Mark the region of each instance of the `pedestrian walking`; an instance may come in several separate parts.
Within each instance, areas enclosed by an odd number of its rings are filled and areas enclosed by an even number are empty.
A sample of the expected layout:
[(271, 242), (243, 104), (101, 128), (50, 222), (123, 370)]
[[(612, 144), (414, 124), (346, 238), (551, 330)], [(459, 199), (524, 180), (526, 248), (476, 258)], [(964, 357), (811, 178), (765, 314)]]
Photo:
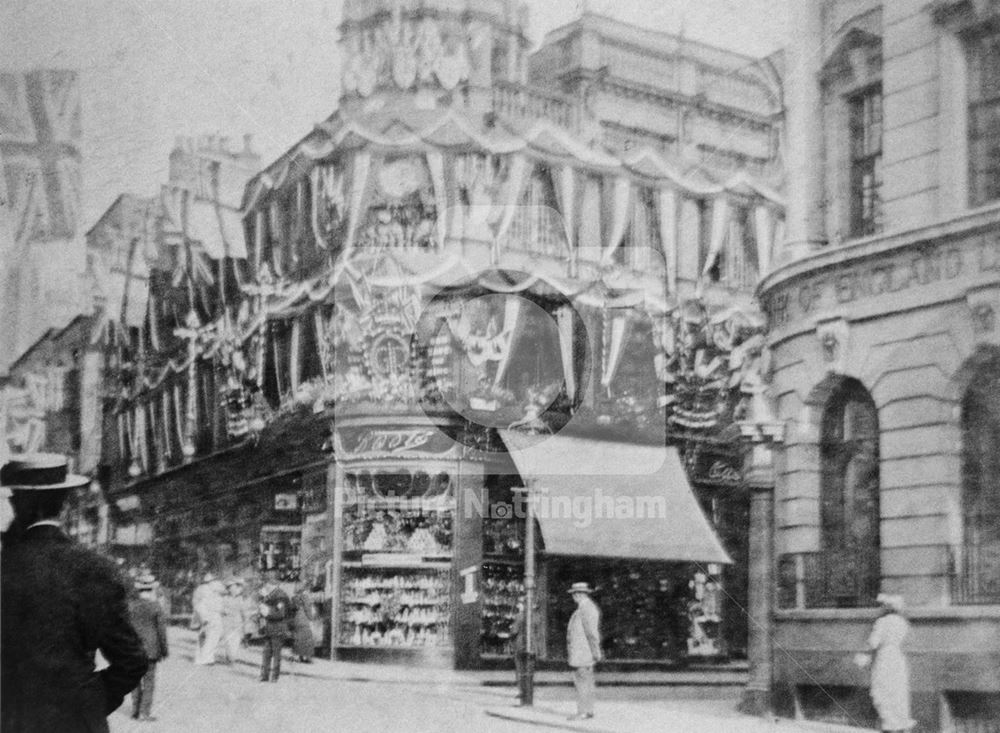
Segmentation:
[[(73, 542), (60, 528), (58, 517), (69, 492), (89, 484), (88, 478), (69, 474), (66, 457), (55, 454), (18, 455), (0, 468), (0, 484), (10, 489), (15, 521), (7, 533), (0, 566), (0, 594), (4, 606), (0, 619), (0, 729), (7, 733), (37, 733), (41, 731), (108, 733), (107, 715), (116, 710), (146, 672), (148, 664), (143, 646), (130, 621), (127, 603), (127, 590), (114, 563)], [(98, 673), (94, 668), (95, 651), (99, 650), (109, 665)]]
[(132, 718), (145, 721), (153, 721), (152, 709), (157, 663), (168, 656), (168, 650), (165, 618), (163, 608), (157, 597), (157, 582), (151, 574), (138, 576), (135, 582), (136, 595), (128, 602), (131, 621), (141, 641), (149, 662), (148, 670), (132, 693)]
[(871, 665), (871, 680), (870, 695), (880, 719), (880, 729), (886, 733), (909, 731), (916, 723), (910, 716), (910, 691), (908, 667), (902, 645), (911, 627), (902, 614), (904, 605), (903, 597), (897, 595), (879, 594), (876, 600), (883, 612), (875, 622), (868, 640), (870, 654), (859, 654), (857, 662), (863, 666)]
[(265, 682), (269, 681), (277, 682), (280, 674), (282, 648), (289, 634), (290, 599), (277, 583), (276, 572), (268, 569), (264, 575), (264, 583), (260, 589), (258, 596), (259, 602), (258, 611), (260, 619), (263, 642), (262, 662), (260, 676), (260, 681)]
[(570, 720), (590, 719), (594, 717), (594, 702), (595, 690), (594, 665), (603, 660), (600, 632), (600, 610), (591, 598), (593, 591), (586, 582), (573, 583), (569, 591), (577, 607), (570, 619), (567, 629), (567, 653), (569, 666), (573, 669), (573, 679), (577, 697), (577, 712)]
[(223, 622), (222, 618), (224, 601), (225, 587), (212, 573), (206, 573), (204, 586), (200, 593), (195, 592), (198, 597), (198, 605), (193, 608), (201, 623), (201, 634), (199, 638), (199, 645), (194, 664), (205, 666), (214, 664), (216, 655), (223, 632)]
[(292, 627), (293, 653), (300, 662), (311, 663), (315, 650), (315, 640), (313, 634), (311, 614), (313, 612), (311, 596), (304, 585), (301, 585), (292, 600), (294, 610), (292, 620)]
[(243, 632), (245, 624), (245, 601), (243, 591), (243, 580), (239, 578), (232, 578), (226, 581), (226, 593), (223, 597), (221, 649), (223, 653), (225, 663), (230, 664), (237, 658), (238, 652), (243, 640)]

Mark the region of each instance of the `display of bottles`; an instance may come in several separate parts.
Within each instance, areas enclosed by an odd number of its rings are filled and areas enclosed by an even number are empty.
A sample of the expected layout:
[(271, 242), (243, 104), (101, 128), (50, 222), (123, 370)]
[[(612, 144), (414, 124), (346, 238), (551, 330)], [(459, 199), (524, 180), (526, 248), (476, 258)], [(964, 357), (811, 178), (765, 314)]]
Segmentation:
[(417, 568), (404, 570), (396, 568), (351, 568), (342, 586), (341, 642), (357, 646), (392, 646), (411, 647), (436, 645), (448, 641), (450, 583), (448, 571), (444, 569)]
[(482, 583), (482, 619), (481, 652), (486, 655), (502, 655), (507, 656), (514, 653), (512, 631), (517, 612), (517, 605), (524, 593), (523, 578), (523, 566), (516, 564), (484, 563)]
[(451, 512), (391, 509), (351, 508), (344, 517), (344, 533), (345, 549), (349, 551), (384, 552), (401, 552), (426, 555), (448, 554), (451, 550), (452, 534)]

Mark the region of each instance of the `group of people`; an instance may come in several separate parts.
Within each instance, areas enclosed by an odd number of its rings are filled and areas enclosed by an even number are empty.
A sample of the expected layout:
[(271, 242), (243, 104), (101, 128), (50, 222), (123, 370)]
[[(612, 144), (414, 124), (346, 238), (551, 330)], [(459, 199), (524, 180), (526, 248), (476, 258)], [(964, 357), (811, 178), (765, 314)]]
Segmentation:
[[(69, 473), (66, 457), (55, 454), (32, 454), (11, 459), (0, 468), (0, 531), (4, 532), (0, 562), (0, 700), (0, 729), (6, 733), (62, 732), (109, 733), (107, 718), (133, 692), (133, 719), (150, 720), (157, 662), (168, 655), (164, 608), (157, 600), (155, 579), (144, 573), (129, 583), (115, 563), (72, 541), (60, 528), (59, 515), (70, 492), (86, 486), (90, 479)], [(909, 731), (915, 724), (910, 715), (908, 669), (902, 645), (909, 631), (901, 596), (879, 595), (882, 612), (868, 640), (869, 652), (857, 654), (858, 665), (871, 666), (871, 695), (884, 731)], [(310, 646), (296, 646), (295, 653), (305, 660), (313, 653), (306, 593), (296, 604), (280, 586), (272, 570), (257, 593), (255, 613), (264, 640), (260, 681), (278, 681), (284, 642), (298, 629)], [(576, 720), (594, 717), (594, 667), (603, 660), (600, 632), (600, 613), (587, 583), (574, 583), (569, 590), (577, 606), (567, 625), (567, 651), (577, 696)], [(224, 584), (208, 574), (194, 601), (201, 634), (196, 664), (214, 664), (216, 651), (229, 630), (238, 630), (240, 641), (245, 635), (242, 581), (235, 578)], [(530, 672), (533, 644), (526, 630), (526, 610), (523, 604), (515, 628), (519, 676)], [(99, 650), (108, 664), (97, 672), (95, 656)], [(521, 686), (522, 701), (530, 704), (529, 687)]]
[(291, 598), (279, 584), (275, 570), (264, 571), (261, 588), (253, 595), (246, 595), (244, 579), (233, 576), (223, 581), (210, 572), (205, 574), (202, 582), (193, 592), (191, 628), (198, 632), (198, 646), (193, 663), (203, 666), (221, 661), (229, 665), (236, 659), (239, 648), (255, 636), (260, 636), (263, 642), (261, 681), (278, 681), (282, 651), (286, 641), (291, 638), (294, 656), (301, 662), (311, 663), (316, 644), (313, 627), (315, 614), (309, 592), (302, 586)]

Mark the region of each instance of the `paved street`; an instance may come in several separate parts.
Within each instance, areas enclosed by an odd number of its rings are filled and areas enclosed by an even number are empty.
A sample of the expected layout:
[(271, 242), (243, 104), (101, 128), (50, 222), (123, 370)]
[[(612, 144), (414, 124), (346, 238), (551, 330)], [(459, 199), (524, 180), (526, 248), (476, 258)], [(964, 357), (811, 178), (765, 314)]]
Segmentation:
[(171, 656), (159, 667), (154, 711), (156, 722), (137, 722), (129, 719), (130, 700), (110, 718), (113, 733), (143, 732), (226, 733), (233, 731), (261, 733), (299, 731), (375, 731), (405, 729), (409, 733), (474, 730), (499, 733), (514, 731), (554, 729), (640, 733), (648, 731), (739, 733), (850, 731), (846, 728), (763, 721), (739, 715), (734, 709), (733, 687), (599, 687), (598, 717), (581, 725), (565, 721), (574, 708), (571, 687), (548, 684), (537, 688), (535, 709), (527, 710), (514, 707), (514, 688), (482, 684), (487, 679), (498, 680), (498, 674), (463, 673), (440, 670), (410, 670), (389, 666), (352, 664), (317, 660), (308, 665), (285, 660), (282, 679), (275, 685), (257, 682), (258, 647), (242, 651), (240, 660), (229, 666), (196, 667), (192, 664), (194, 633), (181, 629), (171, 629)]

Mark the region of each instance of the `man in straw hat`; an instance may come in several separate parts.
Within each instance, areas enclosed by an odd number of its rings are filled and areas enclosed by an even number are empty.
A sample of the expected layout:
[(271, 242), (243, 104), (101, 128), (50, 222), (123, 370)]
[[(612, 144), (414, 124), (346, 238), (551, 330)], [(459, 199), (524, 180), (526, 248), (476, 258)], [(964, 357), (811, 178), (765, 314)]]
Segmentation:
[(132, 694), (132, 718), (147, 721), (156, 720), (152, 715), (152, 707), (157, 663), (168, 656), (165, 616), (162, 605), (157, 601), (156, 593), (157, 585), (155, 578), (149, 573), (138, 575), (134, 585), (136, 594), (129, 602), (130, 616), (134, 627), (140, 638), (150, 663), (148, 670)]
[(601, 613), (591, 597), (593, 591), (586, 582), (573, 583), (569, 591), (577, 606), (569, 621), (567, 629), (567, 652), (568, 664), (573, 670), (573, 679), (577, 697), (577, 714), (569, 719), (576, 720), (593, 718), (595, 689), (594, 665), (603, 659), (599, 626)]
[[(69, 491), (87, 485), (88, 478), (69, 474), (66, 458), (56, 454), (28, 454), (14, 457), (0, 468), (0, 485), (9, 489), (15, 516), (0, 561), (0, 697), (0, 728), (6, 733), (49, 731), (92, 733), (109, 731), (106, 716), (115, 710), (145, 674), (148, 664), (142, 645), (129, 620), (125, 588), (120, 574), (112, 562), (73, 542), (60, 529), (58, 517)], [(109, 667), (95, 672), (95, 652), (100, 650)]]

